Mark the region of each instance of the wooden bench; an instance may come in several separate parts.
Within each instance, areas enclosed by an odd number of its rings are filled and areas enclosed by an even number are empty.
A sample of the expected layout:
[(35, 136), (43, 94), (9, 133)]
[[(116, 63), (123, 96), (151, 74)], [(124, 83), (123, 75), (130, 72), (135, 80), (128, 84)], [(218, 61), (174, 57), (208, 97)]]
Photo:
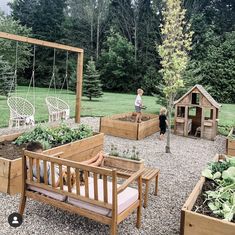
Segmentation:
[[(145, 186), (144, 201), (144, 205), (145, 209), (147, 207), (148, 199), (149, 188), (149, 184), (151, 181), (151, 180), (155, 179), (155, 188), (154, 195), (157, 195), (158, 191), (158, 181), (160, 170), (156, 168), (146, 167), (144, 167), (144, 169), (142, 177), (142, 182), (145, 183), (146, 187)], [(127, 178), (134, 174), (135, 173), (134, 171), (126, 170), (125, 170), (121, 168), (116, 168), (118, 176), (125, 178)], [(105, 168), (112, 169), (111, 167), (105, 166)]]
[[(129, 177), (120, 185), (117, 184), (118, 176), (117, 171), (99, 167), (95, 167), (68, 160), (50, 156), (40, 153), (36, 153), (25, 150), (22, 159), (22, 188), (21, 199), (19, 209), (19, 213), (23, 216), (27, 197), (56, 207), (70, 212), (79, 214), (86, 217), (111, 226), (111, 234), (115, 235), (117, 231), (117, 225), (137, 209), (137, 221), (136, 225), (138, 229), (141, 223), (142, 179), (143, 169), (136, 172)], [(63, 177), (62, 173), (65, 166), (67, 170), (67, 179), (68, 185), (65, 186), (63, 182)], [(138, 189), (130, 188), (130, 184), (138, 179)], [(59, 183), (59, 187), (55, 187), (55, 175), (57, 169)], [(71, 187), (71, 174), (75, 174), (75, 187)], [(83, 171), (84, 177), (84, 184), (81, 183), (80, 178), (80, 172)], [(48, 162), (50, 165), (50, 177), (48, 173)], [(40, 175), (43, 180), (43, 182), (40, 181)], [(28, 170), (26, 162), (28, 162)], [(43, 173), (39, 170), (43, 169)], [(102, 175), (102, 179), (98, 178)], [(51, 181), (51, 185), (47, 183)], [(35, 170), (36, 172), (36, 180), (35, 177)], [(36, 166), (32, 164), (35, 162)]]

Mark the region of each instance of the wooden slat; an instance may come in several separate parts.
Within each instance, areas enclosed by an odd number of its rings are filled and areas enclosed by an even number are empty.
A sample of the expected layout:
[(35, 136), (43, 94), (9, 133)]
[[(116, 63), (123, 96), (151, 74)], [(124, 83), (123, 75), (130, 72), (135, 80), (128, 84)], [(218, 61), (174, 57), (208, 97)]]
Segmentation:
[(97, 200), (98, 200), (98, 176), (95, 172), (94, 174), (93, 182), (94, 186), (94, 199)]
[(63, 171), (62, 165), (59, 165), (59, 185), (61, 190), (63, 190), (63, 173), (62, 175)]
[(0, 38), (8, 39), (21, 42), (28, 43), (36, 45), (38, 45), (46, 47), (54, 48), (68, 51), (80, 53), (83, 53), (83, 49), (78, 48), (61, 44), (36, 39), (22, 36), (7, 33), (3, 32), (0, 32)]
[(37, 182), (40, 183), (40, 172), (39, 159), (36, 159), (36, 174)]
[(107, 180), (107, 176), (105, 175), (103, 175), (103, 187), (104, 201), (105, 202), (107, 203), (108, 201), (108, 189)]
[(88, 184), (89, 186), (88, 177), (88, 172), (86, 171), (84, 171), (84, 175), (85, 185), (85, 197), (89, 198), (89, 189)]
[(32, 152), (25, 150), (24, 153), (27, 157), (32, 158), (43, 160), (44, 160), (55, 163), (59, 165), (69, 166), (74, 168), (78, 168), (84, 170), (89, 171), (100, 174), (104, 174), (108, 176), (112, 176), (112, 171), (101, 167), (95, 167), (84, 164), (79, 163), (69, 160), (61, 159), (59, 158), (46, 156), (45, 154), (35, 153), (37, 152)]
[(29, 172), (29, 180), (32, 181), (33, 179), (33, 159), (31, 158), (29, 158), (29, 170), (28, 168)]
[(44, 184), (46, 184), (47, 186), (48, 182), (48, 172), (47, 165), (47, 161), (43, 161), (44, 175)]
[(51, 183), (52, 187), (55, 187), (55, 165), (52, 161), (51, 164), (51, 181), (52, 185)]
[(67, 168), (67, 179), (68, 183), (67, 181), (68, 185), (68, 192), (71, 192), (71, 170), (69, 166)]
[(75, 169), (76, 179), (76, 194), (79, 195), (80, 195), (80, 173), (79, 169)]

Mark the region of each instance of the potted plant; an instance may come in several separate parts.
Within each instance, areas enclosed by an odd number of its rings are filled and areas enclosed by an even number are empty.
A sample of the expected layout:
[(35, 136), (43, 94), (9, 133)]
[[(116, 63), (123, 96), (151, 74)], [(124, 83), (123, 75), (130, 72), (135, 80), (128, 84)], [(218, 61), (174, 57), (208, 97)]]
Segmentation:
[(137, 147), (133, 146), (131, 151), (128, 149), (124, 150), (121, 154), (114, 145), (111, 145), (111, 149), (109, 154), (105, 156), (104, 161), (105, 166), (108, 166), (114, 168), (120, 168), (124, 170), (137, 171), (140, 169), (144, 168), (144, 160), (139, 158), (139, 153), (136, 148)]
[(181, 234), (186, 235), (196, 234), (211, 235), (233, 235), (235, 232), (235, 165), (235, 157), (229, 158), (223, 155), (217, 155), (215, 162), (209, 164), (207, 168), (202, 173), (202, 177), (195, 187), (181, 210)]

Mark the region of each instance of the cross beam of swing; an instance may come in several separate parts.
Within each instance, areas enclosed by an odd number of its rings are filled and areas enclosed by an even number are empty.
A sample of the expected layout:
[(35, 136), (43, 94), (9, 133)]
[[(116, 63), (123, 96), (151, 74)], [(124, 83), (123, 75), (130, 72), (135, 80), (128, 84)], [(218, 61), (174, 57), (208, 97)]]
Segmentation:
[(0, 32), (0, 38), (12, 40), (25, 43), (47, 47), (52, 48), (74, 52), (78, 54), (77, 61), (77, 77), (76, 96), (75, 117), (75, 121), (76, 123), (80, 123), (81, 108), (82, 85), (83, 73), (83, 57), (84, 51), (83, 49), (74, 47), (52, 42), (45, 41), (27, 37), (16, 35), (3, 32)]

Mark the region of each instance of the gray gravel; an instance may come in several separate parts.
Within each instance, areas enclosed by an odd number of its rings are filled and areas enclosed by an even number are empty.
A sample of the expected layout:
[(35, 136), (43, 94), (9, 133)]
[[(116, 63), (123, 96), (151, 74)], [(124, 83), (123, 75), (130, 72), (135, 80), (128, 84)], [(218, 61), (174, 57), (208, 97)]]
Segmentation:
[[(136, 214), (132, 215), (118, 226), (119, 234), (129, 234), (168, 235), (179, 234), (180, 216), (180, 210), (186, 199), (200, 177), (201, 170), (205, 167), (206, 163), (212, 159), (216, 153), (225, 153), (225, 138), (219, 135), (215, 141), (210, 141), (199, 139), (186, 138), (172, 135), (171, 146), (172, 154), (164, 154), (165, 142), (158, 140), (158, 133), (155, 134), (140, 141), (129, 140), (110, 136), (105, 136), (105, 151), (109, 151), (111, 143), (115, 145), (121, 150), (135, 146), (140, 153), (140, 156), (145, 160), (145, 164), (149, 166), (160, 168), (159, 191), (158, 197), (153, 195), (154, 189), (154, 183), (151, 184), (149, 196), (149, 205), (145, 210), (143, 207), (142, 225), (139, 230), (135, 228)], [(7, 218), (10, 213), (17, 211), (19, 203), (19, 195), (15, 196), (11, 196), (0, 193), (0, 235), (30, 234), (45, 234), (49, 235), (66, 234), (109, 234), (109, 227), (83, 217), (48, 206), (35, 201), (27, 200), (26, 208), (23, 225), (16, 229), (12, 228), (8, 225)], [(99, 123), (99, 118), (82, 118), (82, 123), (91, 124), (97, 132)], [(8, 133), (6, 129), (4, 133)]]

